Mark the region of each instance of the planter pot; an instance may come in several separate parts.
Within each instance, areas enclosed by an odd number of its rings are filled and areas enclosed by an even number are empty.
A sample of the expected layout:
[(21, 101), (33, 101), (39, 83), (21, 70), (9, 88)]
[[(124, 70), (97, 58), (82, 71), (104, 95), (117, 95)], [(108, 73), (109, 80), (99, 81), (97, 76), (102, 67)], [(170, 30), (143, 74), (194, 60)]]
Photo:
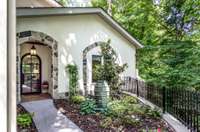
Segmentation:
[(95, 93), (95, 97), (96, 103), (98, 108), (105, 108), (107, 104), (108, 100), (108, 93), (107, 95), (108, 92), (105, 85), (105, 81), (101, 80), (100, 80), (96, 82), (94, 93)]
[(42, 92), (44, 93), (48, 93), (49, 85), (42, 85)]
[(44, 89), (48, 89), (49, 86), (47, 85), (42, 85), (43, 90)]

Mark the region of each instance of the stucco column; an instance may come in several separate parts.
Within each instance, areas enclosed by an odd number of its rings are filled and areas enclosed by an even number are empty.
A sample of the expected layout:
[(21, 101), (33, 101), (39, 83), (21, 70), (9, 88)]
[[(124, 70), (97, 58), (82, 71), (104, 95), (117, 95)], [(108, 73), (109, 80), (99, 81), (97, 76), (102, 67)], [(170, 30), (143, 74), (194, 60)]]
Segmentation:
[[(8, 56), (7, 65), (8, 69), (7, 73), (7, 78), (8, 98), (8, 132), (15, 132), (16, 130), (16, 5), (15, 0), (7, 0), (8, 2), (8, 37), (7, 35), (8, 41), (8, 46), (7, 44), (8, 52)], [(2, 129), (1, 131), (3, 132)]]
[(1, 62), (0, 69), (0, 111), (1, 115), (0, 124), (0, 130), (6, 132), (7, 130), (7, 120), (8, 118), (6, 113), (7, 113), (8, 100), (7, 99), (7, 27), (7, 1), (5, 0), (1, 1), (0, 2), (0, 17), (1, 15), (0, 24), (0, 58)]
[(0, 68), (0, 111), (1, 115), (0, 120), (0, 131), (5, 132), (16, 132), (16, 35), (15, 31), (16, 29), (15, 24), (16, 26), (15, 20), (16, 16), (15, 11), (15, 0), (2, 0), (4, 1), (0, 1), (0, 17), (1, 15), (0, 24), (0, 59), (1, 63)]

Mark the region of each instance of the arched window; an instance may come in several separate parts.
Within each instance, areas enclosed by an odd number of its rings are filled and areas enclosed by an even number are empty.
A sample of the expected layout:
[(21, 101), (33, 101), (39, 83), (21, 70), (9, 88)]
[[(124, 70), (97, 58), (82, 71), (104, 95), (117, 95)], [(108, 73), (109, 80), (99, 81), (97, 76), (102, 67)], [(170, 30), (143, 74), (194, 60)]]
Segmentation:
[(21, 61), (21, 94), (36, 93), (41, 93), (41, 60), (39, 56), (37, 55), (32, 55), (29, 53), (22, 56)]

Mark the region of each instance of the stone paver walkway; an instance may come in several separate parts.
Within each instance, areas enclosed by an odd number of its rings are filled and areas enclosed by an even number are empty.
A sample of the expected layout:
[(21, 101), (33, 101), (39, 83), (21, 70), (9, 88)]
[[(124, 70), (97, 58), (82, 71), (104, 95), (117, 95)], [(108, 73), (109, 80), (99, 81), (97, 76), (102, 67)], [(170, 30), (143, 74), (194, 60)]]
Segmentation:
[(55, 107), (53, 103), (53, 100), (49, 99), (45, 99), (47, 100), (44, 100), (28, 102), (21, 103), (21, 104), (25, 109), (31, 113), (35, 112), (34, 113), (33, 119), (37, 128), (39, 132), (83, 132), (80, 128), (71, 121), (64, 115), (58, 110)]

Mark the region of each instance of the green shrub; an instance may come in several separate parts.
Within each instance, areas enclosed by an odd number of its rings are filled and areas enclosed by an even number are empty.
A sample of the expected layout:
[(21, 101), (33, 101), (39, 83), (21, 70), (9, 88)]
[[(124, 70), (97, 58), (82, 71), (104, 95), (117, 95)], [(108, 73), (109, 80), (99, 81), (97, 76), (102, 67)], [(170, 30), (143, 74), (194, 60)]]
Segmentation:
[(127, 103), (134, 104), (138, 103), (136, 98), (132, 96), (124, 96), (122, 100), (122, 102)]
[(77, 65), (68, 64), (66, 67), (66, 70), (69, 75), (69, 94), (70, 98), (75, 95), (77, 94), (78, 80), (78, 69)]
[(123, 115), (125, 116), (121, 117), (121, 120), (122, 124), (127, 125), (135, 126), (140, 124), (140, 121), (133, 118), (129, 115)]
[(93, 114), (96, 113), (96, 107), (97, 109), (95, 101), (92, 99), (86, 99), (85, 101), (81, 103), (80, 108), (80, 113), (83, 115), (89, 114)]
[(29, 127), (32, 123), (32, 118), (33, 114), (25, 113), (23, 114), (19, 114), (17, 117), (17, 124), (22, 127), (24, 128)]
[(71, 97), (71, 101), (76, 104), (79, 104), (85, 101), (85, 97), (80, 95), (76, 95)]
[(109, 102), (106, 109), (104, 109), (103, 113), (106, 117), (110, 117), (101, 122), (101, 126), (106, 127), (109, 125), (110, 118), (114, 120), (111, 121), (115, 122), (116, 119), (120, 125), (128, 125), (126, 126), (132, 125), (137, 126), (135, 125), (140, 125), (140, 118), (145, 118), (147, 117), (156, 118), (160, 117), (160, 114), (158, 110), (154, 109), (152, 109), (146, 105), (140, 104), (136, 98), (131, 96), (125, 96), (120, 100), (116, 100), (118, 99)]
[(108, 103), (108, 110), (107, 115), (110, 116), (118, 117), (126, 113), (124, 112), (127, 112), (128, 108), (127, 109), (126, 105), (123, 104), (122, 101), (118, 100), (115, 100)]
[(120, 100), (114, 100), (109, 102), (107, 106), (108, 107), (107, 116), (122, 116), (127, 114), (130, 113), (130, 114), (134, 112), (139, 111), (139, 105), (137, 103), (137, 99), (135, 97), (129, 96), (123, 96), (125, 97)]
[(99, 113), (107, 117), (116, 117), (116, 114), (118, 113), (114, 113), (114, 111), (109, 107), (104, 107), (106, 108), (102, 108), (99, 112), (101, 112)]
[(101, 50), (101, 55), (104, 60), (104, 62), (103, 64), (96, 67), (94, 71), (95, 75), (95, 78), (98, 80), (105, 80), (108, 84), (110, 88), (110, 93), (111, 97), (116, 94), (115, 93), (119, 92), (119, 87), (121, 86), (122, 82), (121, 77), (120, 79), (120, 74), (125, 71), (126, 68), (128, 67), (127, 64), (118, 65), (120, 64), (116, 63), (117, 55), (116, 53), (110, 45), (111, 41), (111, 40), (106, 41), (108, 42), (102, 42), (100, 46)]
[(139, 104), (135, 104), (127, 106), (128, 108), (129, 106), (128, 113), (129, 115), (136, 114), (140, 114), (141, 115), (145, 114), (144, 110), (143, 110), (141, 105)]
[(112, 118), (110, 117), (106, 117), (106, 118), (100, 121), (100, 126), (103, 128), (109, 128), (112, 124)]
[(160, 118), (161, 116), (161, 115), (158, 109), (152, 109), (148, 107), (147, 107), (145, 111), (145, 114), (148, 116), (155, 118)]

